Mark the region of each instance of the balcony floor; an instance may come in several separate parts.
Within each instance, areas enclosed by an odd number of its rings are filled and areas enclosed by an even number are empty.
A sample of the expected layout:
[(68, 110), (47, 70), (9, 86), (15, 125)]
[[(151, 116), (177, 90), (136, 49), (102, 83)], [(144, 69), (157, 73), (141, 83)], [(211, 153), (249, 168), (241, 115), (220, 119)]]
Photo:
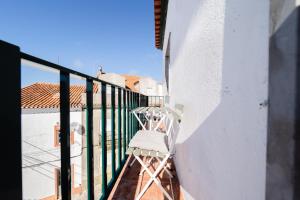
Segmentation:
[[(130, 162), (133, 160), (133, 157), (129, 157), (115, 185), (108, 199), (113, 200), (133, 200), (134, 198), (140, 191), (150, 178), (147, 172), (145, 172), (140, 177), (139, 174), (142, 168), (137, 160), (131, 168), (128, 167)], [(180, 191), (179, 183), (176, 174), (176, 172), (172, 163), (170, 163), (172, 170), (172, 174), (175, 176), (171, 180), (166, 173), (162, 171), (159, 176), (159, 178), (163, 186), (170, 195), (172, 197), (174, 194), (174, 200), (183, 200), (183, 197)], [(162, 200), (167, 199), (155, 183), (152, 183), (151, 185), (141, 199), (144, 200)], [(158, 162), (153, 162), (154, 167)], [(153, 171), (152, 167), (148, 168)]]

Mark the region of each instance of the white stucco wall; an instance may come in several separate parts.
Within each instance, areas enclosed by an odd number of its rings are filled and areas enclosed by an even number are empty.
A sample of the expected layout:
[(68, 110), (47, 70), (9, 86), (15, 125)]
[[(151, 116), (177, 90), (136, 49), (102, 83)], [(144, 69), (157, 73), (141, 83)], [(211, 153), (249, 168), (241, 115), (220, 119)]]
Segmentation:
[(238, 0), (223, 1), (213, 0), (171, 0), (169, 4), (163, 51), (165, 55), (170, 31), (170, 104), (171, 108), (180, 103), (184, 106), (183, 118), (176, 146), (175, 164), (185, 199), (210, 200), (263, 200), (265, 196), (266, 144), (267, 124), (267, 107), (263, 104), (267, 99), (268, 77), (269, 1), (265, 0), (242, 1)]
[[(55, 185), (54, 172), (55, 168), (60, 168), (60, 147), (54, 147), (54, 125), (61, 120), (58, 112), (53, 113), (22, 114), (22, 151), (23, 195), (24, 199), (39, 199), (51, 196), (55, 194)], [(81, 185), (81, 163), (82, 141), (81, 125), (82, 121), (82, 116), (81, 112), (70, 112), (70, 121), (71, 127), (75, 129), (74, 136), (74, 144), (71, 145), (71, 164), (74, 164), (75, 177), (74, 182), (74, 186), (77, 187)]]
[(161, 96), (163, 95), (160, 87), (162, 86), (155, 80), (149, 77), (141, 77), (139, 83), (139, 89), (140, 93), (141, 93), (148, 96)]
[(96, 76), (100, 79), (105, 81), (119, 86), (125, 88), (125, 77), (124, 77), (121, 75), (113, 73), (106, 73), (104, 74), (99, 74)]

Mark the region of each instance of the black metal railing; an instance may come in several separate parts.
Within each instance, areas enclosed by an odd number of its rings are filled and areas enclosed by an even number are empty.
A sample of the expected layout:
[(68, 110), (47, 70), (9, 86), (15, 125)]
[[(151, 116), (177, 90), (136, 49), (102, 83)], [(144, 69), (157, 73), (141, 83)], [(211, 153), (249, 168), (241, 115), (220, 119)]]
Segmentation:
[(149, 106), (154, 107), (161, 107), (165, 106), (165, 97), (163, 96), (148, 96), (146, 104)]
[[(0, 166), (6, 174), (9, 174), (8, 181), (1, 181), (2, 198), (7, 199), (22, 199), (21, 138), (21, 61), (31, 62), (51, 68), (59, 71), (60, 75), (60, 114), (61, 138), (60, 142), (61, 152), (61, 196), (63, 200), (67, 200), (71, 199), (70, 138), (70, 75), (76, 75), (86, 80), (85, 86), (86, 90), (86, 103), (85, 107), (86, 117), (87, 175), (87, 199), (94, 200), (94, 166), (93, 137), (94, 130), (93, 125), (93, 89), (95, 82), (100, 83), (101, 87), (101, 141), (102, 155), (101, 153), (102, 189), (101, 199), (107, 198), (127, 158), (125, 154), (126, 148), (130, 140), (138, 129), (138, 123), (130, 111), (140, 106), (148, 106), (149, 100), (147, 96), (131, 91), (119, 86), (56, 64), (47, 61), (22, 52), (19, 47), (0, 40), (0, 65), (4, 75), (0, 82), (6, 88), (2, 91), (5, 97), (1, 99), (2, 105), (5, 105), (4, 111), (5, 115), (1, 115), (1, 123), (10, 128), (4, 135), (5, 144), (0, 146), (1, 152), (12, 152), (12, 154), (5, 154), (2, 158), (5, 165)], [(112, 178), (108, 183), (107, 178), (107, 126), (107, 86), (111, 87), (111, 123), (111, 151), (112, 161), (111, 168)], [(116, 145), (118, 149), (117, 154), (118, 160), (116, 160)], [(114, 120), (117, 114), (117, 124)], [(115, 136), (116, 131), (118, 136), (116, 140)], [(118, 161), (118, 167), (115, 166)], [(117, 107), (115, 103), (117, 99)]]

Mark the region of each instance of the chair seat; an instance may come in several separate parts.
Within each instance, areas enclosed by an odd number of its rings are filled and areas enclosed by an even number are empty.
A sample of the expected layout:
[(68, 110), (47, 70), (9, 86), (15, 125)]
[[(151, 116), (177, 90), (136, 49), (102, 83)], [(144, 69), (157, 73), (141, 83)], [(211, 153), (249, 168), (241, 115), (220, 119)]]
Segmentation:
[(167, 144), (167, 138), (166, 134), (160, 132), (145, 130), (141, 130), (137, 132), (131, 140), (129, 144), (129, 147), (132, 148), (136, 148), (144, 150), (160, 152), (161, 153), (166, 154), (169, 152)]

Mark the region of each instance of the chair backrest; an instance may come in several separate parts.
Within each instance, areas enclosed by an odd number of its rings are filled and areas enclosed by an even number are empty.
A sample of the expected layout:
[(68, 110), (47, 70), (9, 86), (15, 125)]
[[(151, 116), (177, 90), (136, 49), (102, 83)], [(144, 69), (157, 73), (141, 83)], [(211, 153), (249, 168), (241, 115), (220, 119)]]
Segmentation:
[(180, 119), (177, 114), (173, 111), (171, 111), (169, 110), (166, 115), (165, 126), (166, 124), (167, 131), (166, 129), (167, 138), (167, 142), (169, 150), (170, 153), (173, 154), (175, 153), (175, 145), (176, 141), (179, 131), (179, 127)]

